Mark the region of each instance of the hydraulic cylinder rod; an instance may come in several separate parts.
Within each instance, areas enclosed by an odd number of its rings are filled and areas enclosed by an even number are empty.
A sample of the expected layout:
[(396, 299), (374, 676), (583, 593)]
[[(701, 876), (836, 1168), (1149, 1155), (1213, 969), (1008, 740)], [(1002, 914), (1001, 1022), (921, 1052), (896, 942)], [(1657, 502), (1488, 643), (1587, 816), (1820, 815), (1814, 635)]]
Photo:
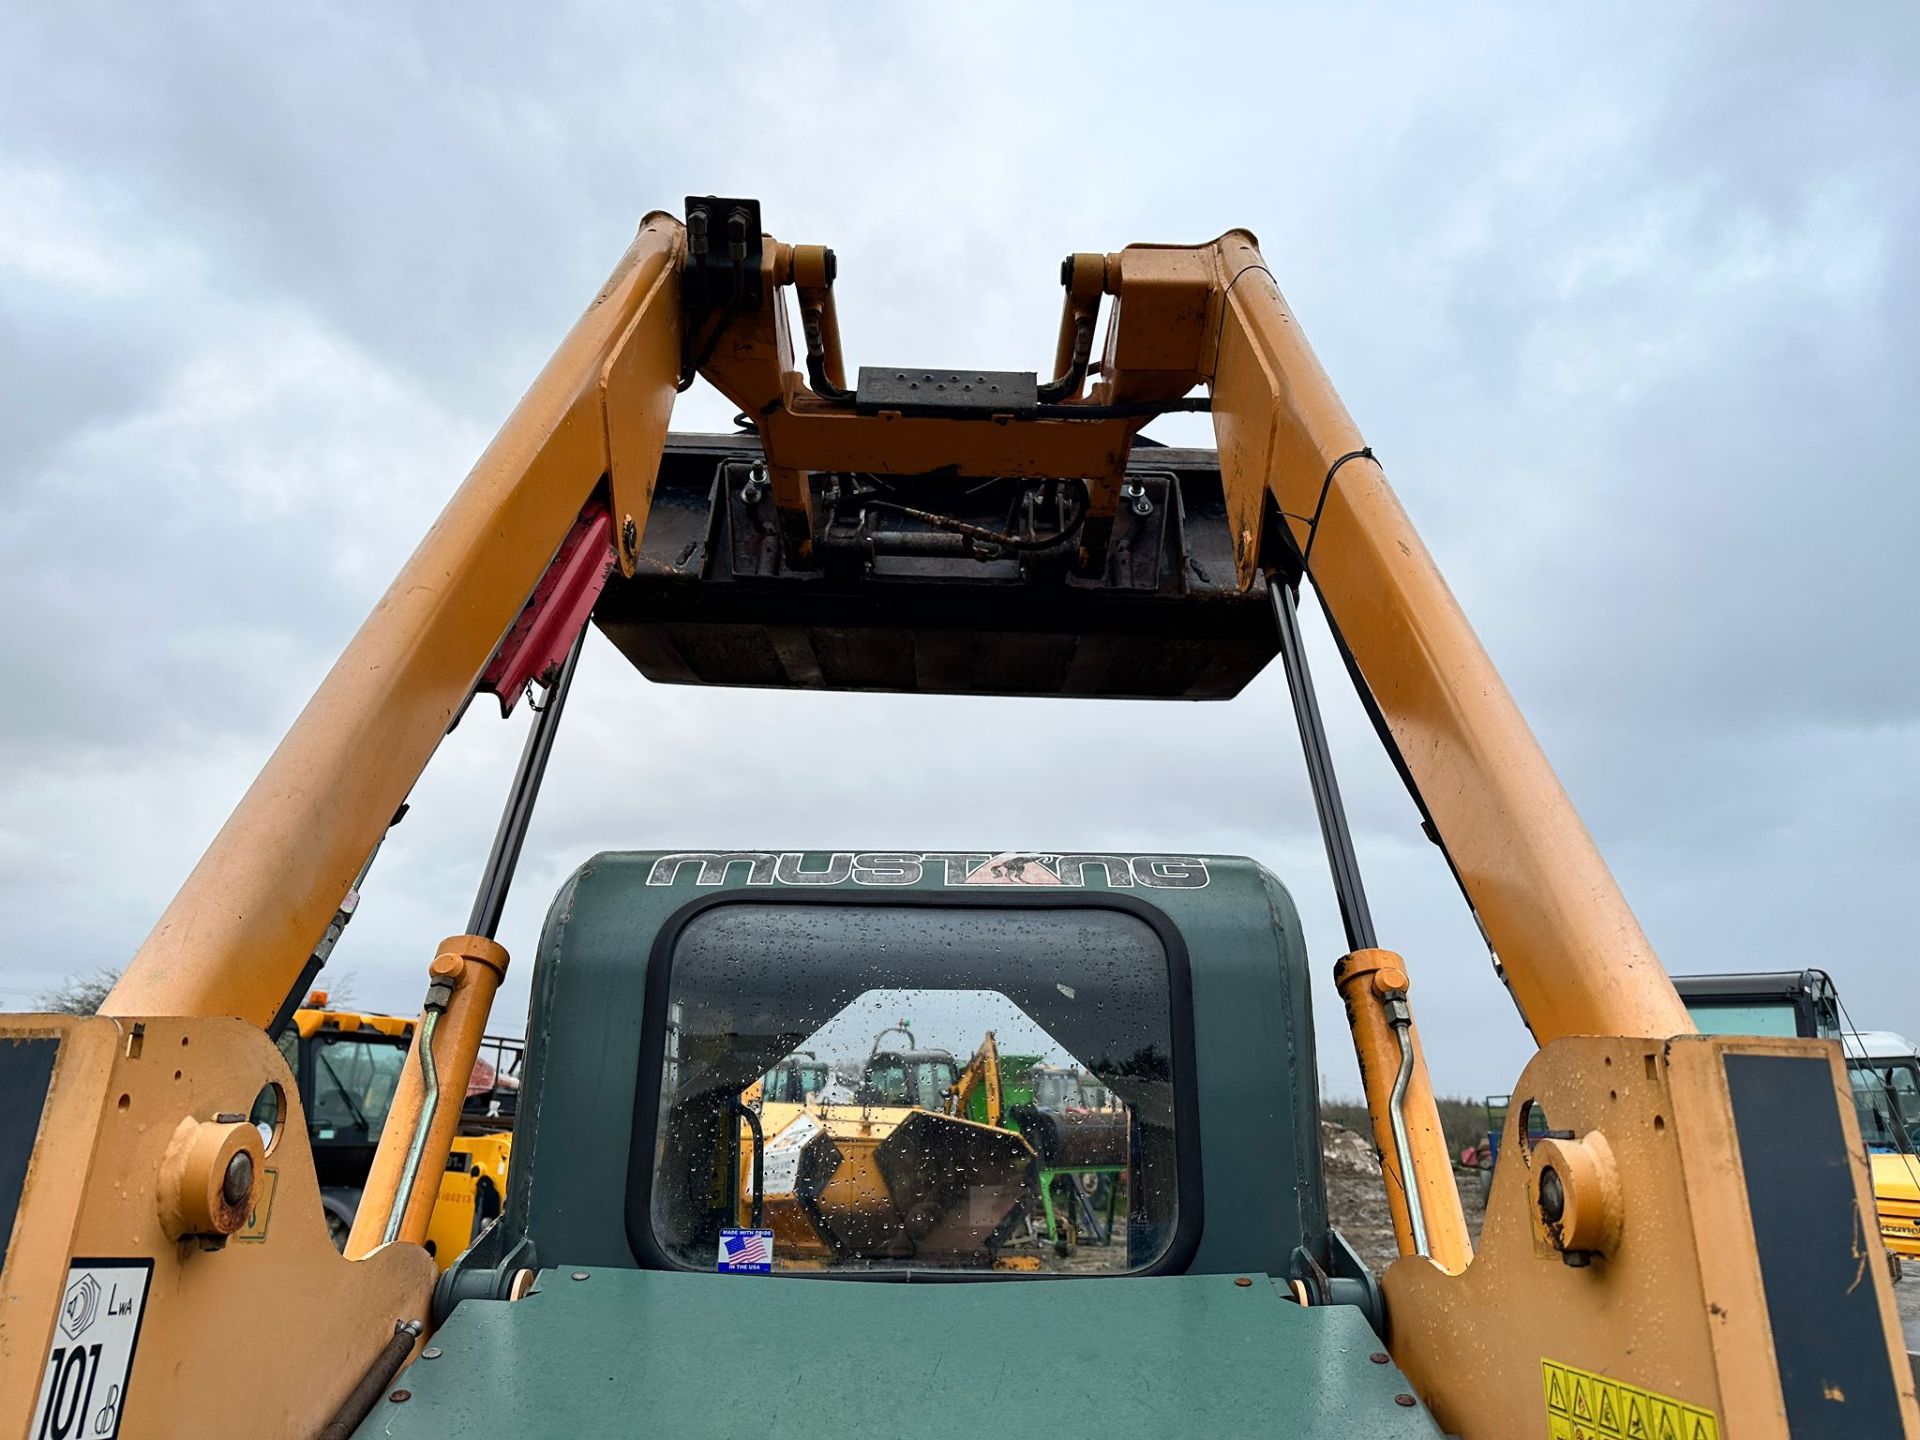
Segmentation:
[(1377, 948), (1375, 931), (1300, 630), (1294, 594), (1275, 579), (1269, 584), (1279, 629), (1281, 653), (1350, 951), (1337, 965), (1334, 975), (1346, 1006), (1383, 1171), (1396, 1238), (1401, 1254), (1425, 1254), (1449, 1270), (1461, 1269), (1472, 1255), (1433, 1092), (1413, 1028), (1405, 967), (1398, 956)]
[(1377, 941), (1354, 846), (1304, 650), (1293, 592), (1277, 578), (1268, 583), (1279, 629), (1281, 653), (1323, 837), (1349, 950), (1373, 949)]
[(506, 807), (503, 812), (469, 920), (468, 933), (491, 939), (495, 937), (573, 678), (587, 634), (585, 624), (577, 634), (541, 709), (537, 712), (524, 745)]

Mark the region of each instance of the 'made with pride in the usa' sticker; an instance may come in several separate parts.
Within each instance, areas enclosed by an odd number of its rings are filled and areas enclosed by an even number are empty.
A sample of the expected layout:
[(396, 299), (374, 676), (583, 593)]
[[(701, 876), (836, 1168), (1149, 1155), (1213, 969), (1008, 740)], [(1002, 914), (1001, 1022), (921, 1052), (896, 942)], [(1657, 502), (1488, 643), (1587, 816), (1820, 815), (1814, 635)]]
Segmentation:
[(769, 1229), (724, 1228), (719, 1234), (717, 1268), (720, 1273), (771, 1273), (773, 1253), (773, 1231)]

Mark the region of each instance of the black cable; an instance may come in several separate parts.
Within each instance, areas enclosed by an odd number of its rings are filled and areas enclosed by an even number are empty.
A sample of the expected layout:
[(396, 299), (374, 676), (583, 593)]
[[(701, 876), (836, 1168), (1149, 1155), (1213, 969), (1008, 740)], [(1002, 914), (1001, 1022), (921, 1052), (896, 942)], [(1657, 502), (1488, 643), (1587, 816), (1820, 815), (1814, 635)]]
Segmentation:
[[(1016, 424), (1032, 419), (1064, 420), (1098, 420), (1128, 418), (1152, 418), (1169, 413), (1212, 413), (1212, 398), (1200, 397), (1158, 401), (1124, 402), (1104, 405), (1085, 403), (1039, 404), (1031, 414), (1015, 414), (1009, 417), (1003, 412), (984, 411), (943, 413), (933, 410), (915, 412), (933, 418), (1000, 423), (1009, 418)], [(843, 409), (853, 408), (857, 401), (857, 391), (847, 391), (829, 386), (829, 393), (822, 394), (814, 381), (811, 356), (809, 362), (809, 384), (822, 403)], [(769, 415), (783, 408), (783, 401), (777, 397), (762, 408), (762, 415)]]
[(807, 368), (810, 386), (822, 399), (839, 403), (853, 403), (857, 392), (835, 385), (827, 375), (824, 333), (824, 301), (802, 305), (802, 318), (807, 350)]
[(1330, 467), (1326, 475), (1312, 516), (1309, 522), (1309, 533), (1302, 557), (1302, 573), (1310, 573), (1309, 566), (1311, 552), (1316, 538), (1324, 505), (1335, 475), (1349, 461), (1359, 459), (1375, 460), (1374, 454), (1369, 446), (1341, 455)]
[(1110, 404), (1039, 404), (1035, 413), (1039, 419), (1098, 419), (1152, 417), (1168, 413), (1211, 413), (1212, 401), (1209, 396), (1161, 401), (1141, 401)]
[(1863, 1033), (1857, 1029), (1836, 987), (1834, 991), (1835, 1004), (1845, 1029), (1840, 1042), (1844, 1066), (1848, 1069), (1851, 1089), (1851, 1060), (1856, 1057), (1849, 1055), (1845, 1036), (1852, 1035), (1871, 1081), (1879, 1086), (1887, 1105), (1894, 1132), (1898, 1139), (1895, 1152), (1911, 1155), (1918, 1153), (1908, 1123), (1891, 1085), (1883, 1078), (1873, 1064), (1875, 1058), (1866, 1054), (1864, 1042), (1857, 1038)]
[(1037, 397), (1043, 403), (1057, 402), (1077, 392), (1084, 382), (1089, 364), (1098, 303), (1096, 296), (1095, 307), (1081, 310), (1076, 317), (1075, 337), (1066, 372), (1056, 379), (1037, 386)]

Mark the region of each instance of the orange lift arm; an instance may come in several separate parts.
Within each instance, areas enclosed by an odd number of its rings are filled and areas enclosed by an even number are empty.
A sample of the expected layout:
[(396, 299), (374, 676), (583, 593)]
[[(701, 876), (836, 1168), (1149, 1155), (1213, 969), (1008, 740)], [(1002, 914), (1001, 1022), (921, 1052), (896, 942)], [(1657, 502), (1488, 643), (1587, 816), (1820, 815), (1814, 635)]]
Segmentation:
[(681, 223), (658, 212), (647, 218), (632, 245), (303, 711), (148, 937), (102, 1007), (107, 1014), (233, 1015), (266, 1026), (299, 978), (306, 959), (586, 505), (605, 481), (610, 488), (622, 565), (630, 570), (667, 427), (680, 360), (678, 278), (684, 242)]

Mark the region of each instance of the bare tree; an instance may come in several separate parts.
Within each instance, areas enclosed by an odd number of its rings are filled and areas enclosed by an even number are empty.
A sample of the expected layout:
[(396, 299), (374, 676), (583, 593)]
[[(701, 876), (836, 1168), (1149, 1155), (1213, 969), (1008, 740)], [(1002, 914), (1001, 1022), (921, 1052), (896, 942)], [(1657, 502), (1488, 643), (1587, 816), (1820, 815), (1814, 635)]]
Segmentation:
[(70, 975), (57, 986), (41, 994), (36, 1001), (42, 1012), (90, 1016), (96, 1014), (104, 1000), (119, 978), (118, 972), (104, 967), (87, 974)]
[[(40, 1012), (86, 1016), (94, 1015), (119, 978), (119, 972), (103, 967), (89, 973), (69, 975), (58, 985), (41, 993), (35, 1001)], [(337, 1008), (349, 1007), (354, 1001), (355, 977), (352, 971), (342, 971), (328, 976), (331, 983), (323, 987), (327, 990), (330, 1006)]]
[[(328, 1009), (345, 1010), (353, 1008), (357, 997), (356, 977), (353, 971), (336, 971), (329, 969), (316, 978), (314, 988), (326, 993)], [(303, 996), (301, 1001), (304, 1006), (307, 997)]]

